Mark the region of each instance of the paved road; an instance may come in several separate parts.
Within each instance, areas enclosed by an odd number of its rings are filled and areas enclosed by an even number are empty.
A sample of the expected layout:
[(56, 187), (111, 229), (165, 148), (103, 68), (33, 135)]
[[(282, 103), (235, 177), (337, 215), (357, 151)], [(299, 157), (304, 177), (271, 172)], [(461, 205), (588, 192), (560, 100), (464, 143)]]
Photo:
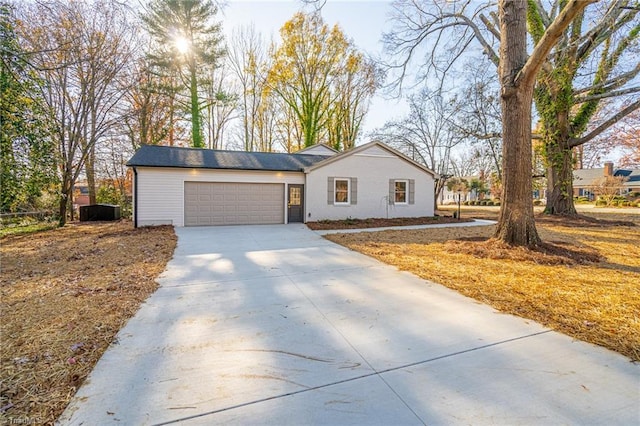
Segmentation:
[(161, 280), (161, 286), (119, 333), (118, 342), (108, 349), (59, 421), (63, 424), (105, 425), (184, 424), (294, 425), (315, 424), (339, 425), (536, 424), (586, 424), (627, 425), (640, 423), (640, 369), (623, 356), (548, 330), (533, 322), (503, 314), (434, 283), (430, 283), (329, 242), (300, 224), (271, 226), (178, 228), (178, 248)]

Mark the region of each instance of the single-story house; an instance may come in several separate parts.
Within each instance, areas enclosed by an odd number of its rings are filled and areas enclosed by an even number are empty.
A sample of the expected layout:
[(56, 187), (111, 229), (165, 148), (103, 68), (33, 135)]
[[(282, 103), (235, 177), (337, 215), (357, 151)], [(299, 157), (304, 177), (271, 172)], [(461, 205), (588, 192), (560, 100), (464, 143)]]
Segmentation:
[(434, 182), (437, 174), (381, 142), (371, 142), (340, 154), (326, 145), (316, 145), (292, 154), (210, 150), (146, 145), (141, 147), (127, 164), (133, 171), (134, 226), (169, 224), (176, 226), (261, 224), (272, 224), (353, 218), (434, 216)]
[(614, 168), (614, 162), (605, 162), (603, 168), (579, 169), (573, 171), (573, 181), (574, 197), (582, 196), (587, 197), (592, 200), (595, 199), (593, 188), (597, 181), (604, 177), (611, 176), (624, 178), (621, 190), (621, 196), (633, 192), (640, 192), (640, 169), (622, 168)]

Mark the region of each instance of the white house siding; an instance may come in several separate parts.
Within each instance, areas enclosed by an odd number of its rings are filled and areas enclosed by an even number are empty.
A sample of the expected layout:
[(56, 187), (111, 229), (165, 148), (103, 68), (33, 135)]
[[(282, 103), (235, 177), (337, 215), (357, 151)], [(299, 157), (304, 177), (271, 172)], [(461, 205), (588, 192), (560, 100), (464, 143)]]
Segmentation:
[[(316, 221), (326, 219), (333, 220), (350, 218), (380, 218), (434, 216), (434, 180), (432, 175), (377, 146), (373, 147), (310, 171), (307, 175), (306, 194), (306, 221)], [(357, 203), (349, 205), (338, 205), (328, 204), (328, 178), (357, 178)], [(389, 205), (389, 179), (415, 180), (415, 204)]]
[[(136, 167), (137, 177), (137, 198), (133, 200), (137, 213), (137, 226), (147, 226), (169, 224), (180, 227), (184, 226), (184, 182), (226, 182), (261, 183), (304, 184), (304, 173), (291, 172), (249, 171), (192, 169), (141, 167)], [(286, 198), (282, 208), (286, 210)]]

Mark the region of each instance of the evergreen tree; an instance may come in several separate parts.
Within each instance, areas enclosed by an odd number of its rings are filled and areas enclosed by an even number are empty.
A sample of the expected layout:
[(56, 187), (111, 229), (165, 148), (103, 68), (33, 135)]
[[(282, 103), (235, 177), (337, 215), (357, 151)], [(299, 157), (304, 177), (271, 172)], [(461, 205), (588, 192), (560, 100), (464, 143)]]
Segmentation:
[(217, 12), (217, 8), (212, 0), (152, 0), (147, 11), (142, 17), (148, 31), (156, 43), (155, 49), (150, 53), (150, 57), (157, 67), (166, 75), (179, 77), (175, 83), (188, 91), (189, 105), (192, 127), (192, 143), (194, 147), (204, 147), (200, 111), (202, 107), (199, 94), (199, 85), (210, 73), (211, 68), (217, 67), (217, 61), (223, 55), (221, 29), (219, 24), (213, 22)]
[(36, 203), (44, 188), (55, 182), (55, 162), (54, 147), (47, 128), (47, 120), (36, 87), (36, 81), (25, 58), (25, 53), (21, 48), (15, 33), (15, 19), (12, 6), (3, 1), (0, 5), (0, 53), (1, 57), (0, 70), (0, 176), (2, 187), (0, 202), (0, 211), (13, 211), (38, 208)]

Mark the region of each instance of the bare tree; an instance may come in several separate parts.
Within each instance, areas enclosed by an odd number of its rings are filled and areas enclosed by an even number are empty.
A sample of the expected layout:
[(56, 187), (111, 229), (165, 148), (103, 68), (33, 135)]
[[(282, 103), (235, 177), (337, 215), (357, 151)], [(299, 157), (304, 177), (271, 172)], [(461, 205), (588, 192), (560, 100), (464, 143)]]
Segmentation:
[(620, 194), (621, 190), (623, 189), (626, 178), (622, 176), (603, 176), (593, 182), (591, 188), (592, 192), (600, 199), (604, 201), (607, 206), (610, 206), (615, 197)]
[(262, 125), (271, 120), (263, 115), (271, 109), (262, 104), (270, 100), (263, 93), (265, 89), (266, 79), (266, 71), (270, 66), (269, 59), (264, 42), (260, 34), (256, 32), (255, 27), (242, 27), (233, 31), (230, 42), (227, 48), (230, 67), (239, 82), (240, 90), (240, 116), (242, 123), (242, 142), (246, 151), (253, 151), (258, 149), (265, 141), (261, 138), (265, 130)]
[[(636, 110), (625, 118), (608, 129), (590, 141), (576, 148), (576, 160), (580, 168), (592, 168), (601, 166), (604, 160), (614, 155), (619, 155), (619, 166), (624, 167), (640, 167), (640, 110)], [(590, 126), (597, 127), (612, 112), (605, 108), (604, 115), (597, 114), (596, 118)]]
[(471, 176), (475, 175), (487, 177), (494, 173), (499, 177), (495, 168), (493, 157), (493, 152), (489, 152), (485, 145), (474, 144), (468, 145), (463, 149), (459, 149), (451, 156), (451, 171), (454, 176)]
[[(466, 68), (471, 70), (469, 77), (462, 89), (460, 94), (455, 99), (458, 112), (453, 118), (453, 123), (461, 134), (473, 148), (473, 157), (478, 163), (478, 169), (486, 172), (487, 177), (492, 170), (501, 178), (502, 172), (502, 128), (500, 104), (499, 85), (491, 63), (484, 58), (474, 58), (466, 63)], [(490, 163), (487, 168), (487, 161)]]
[(128, 84), (125, 96), (122, 102), (123, 116), (120, 126), (120, 133), (126, 135), (130, 146), (136, 149), (145, 144), (158, 145), (156, 144), (174, 145), (176, 139), (185, 139), (186, 135), (175, 132), (181, 129), (175, 125), (175, 110), (177, 93), (167, 78), (154, 72), (153, 68), (146, 58), (140, 57), (133, 60), (127, 70), (127, 75), (123, 78), (134, 84)]
[(239, 105), (239, 97), (237, 93), (239, 90), (229, 78), (230, 74), (227, 64), (224, 63), (218, 68), (211, 70), (211, 76), (204, 85), (207, 114), (203, 123), (204, 127), (207, 131), (209, 149), (223, 149), (224, 145), (224, 138), (228, 125), (236, 116), (236, 112)]
[(372, 136), (381, 140), (394, 147), (413, 159), (425, 165), (444, 177), (436, 182), (435, 197), (435, 204), (445, 184), (446, 178), (452, 171), (451, 164), (453, 148), (463, 141), (461, 134), (453, 123), (453, 118), (458, 112), (454, 101), (444, 97), (442, 93), (432, 92), (425, 89), (416, 94), (409, 96), (407, 99), (410, 110), (408, 116), (400, 120), (386, 123), (383, 128), (373, 132)]
[(132, 30), (125, 17), (127, 12), (121, 4), (115, 1), (105, 1), (88, 4), (80, 2), (45, 1), (33, 4), (24, 4), (20, 12), (24, 14), (20, 34), (28, 50), (34, 52), (30, 59), (37, 69), (42, 83), (40, 87), (50, 115), (55, 123), (53, 132), (57, 141), (60, 169), (61, 194), (59, 206), (60, 225), (65, 225), (68, 208), (71, 202), (73, 185), (86, 165), (87, 177), (91, 182), (91, 198), (95, 201), (94, 162), (96, 144), (118, 121), (117, 107), (125, 92), (118, 85), (118, 79), (130, 57), (130, 47), (128, 43)]
[[(499, 222), (495, 237), (510, 244), (533, 246), (540, 242), (533, 216), (532, 188), (531, 109), (534, 88), (539, 71), (553, 48), (563, 36), (566, 29), (592, 1), (569, 0), (545, 28), (530, 54), (527, 53), (527, 11), (528, 3), (520, 0), (499, 0), (497, 15), (491, 8), (491, 4), (484, 4), (471, 11), (473, 2), (464, 2), (460, 5), (445, 3), (426, 6), (416, 1), (407, 0), (398, 3), (396, 18), (398, 25), (395, 31), (386, 37), (388, 49), (397, 60), (389, 66), (400, 71), (399, 84), (403, 81), (410, 63), (426, 39), (433, 42), (430, 55), (422, 63), (423, 74), (447, 75), (455, 62), (471, 43), (478, 43), (491, 61), (497, 66), (501, 90), (503, 157), (503, 192)], [(441, 56), (436, 54), (445, 47), (449, 55)], [(445, 35), (450, 30), (458, 31), (454, 37)], [(499, 44), (499, 54), (494, 48)]]

